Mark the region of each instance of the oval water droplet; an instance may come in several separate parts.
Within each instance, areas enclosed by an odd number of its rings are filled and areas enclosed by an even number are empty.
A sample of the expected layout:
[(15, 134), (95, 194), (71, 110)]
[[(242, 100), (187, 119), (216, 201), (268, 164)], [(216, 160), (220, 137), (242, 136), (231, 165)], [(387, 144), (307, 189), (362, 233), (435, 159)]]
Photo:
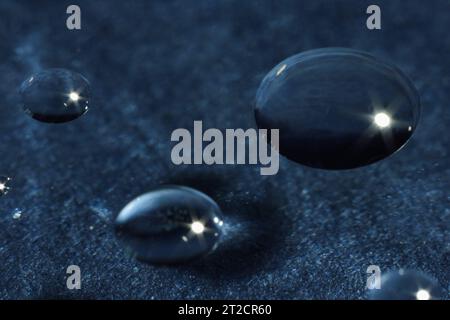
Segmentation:
[(187, 187), (173, 186), (167, 186), (150, 192), (138, 197), (125, 206), (116, 218), (115, 225), (117, 237), (137, 259), (156, 264), (170, 264), (184, 262), (206, 254), (216, 248), (222, 231), (223, 222), (221, 216), (221, 211), (217, 204), (205, 194)]
[(288, 158), (306, 166), (325, 169), (349, 169), (370, 164), (389, 156), (401, 148), (413, 134), (418, 122), (420, 111), (420, 105), (418, 93), (408, 78), (395, 67), (379, 60), (371, 55), (359, 51), (341, 48), (328, 48), (309, 51), (288, 58), (269, 72), (262, 82), (257, 93), (255, 114), (258, 127), (265, 129), (280, 129), (279, 152)]
[(381, 277), (381, 285), (380, 289), (369, 290), (369, 298), (373, 300), (437, 300), (442, 299), (442, 289), (436, 280), (425, 274), (424, 273), (412, 270), (402, 270), (398, 271), (393, 271), (386, 274)]
[(71, 121), (78, 118), (87, 112), (89, 108), (90, 90), (89, 82), (80, 74), (64, 69), (49, 69), (38, 73), (25, 80), (21, 85), (19, 90), (22, 102), (22, 107), (26, 114), (39, 121), (49, 123), (62, 123)]

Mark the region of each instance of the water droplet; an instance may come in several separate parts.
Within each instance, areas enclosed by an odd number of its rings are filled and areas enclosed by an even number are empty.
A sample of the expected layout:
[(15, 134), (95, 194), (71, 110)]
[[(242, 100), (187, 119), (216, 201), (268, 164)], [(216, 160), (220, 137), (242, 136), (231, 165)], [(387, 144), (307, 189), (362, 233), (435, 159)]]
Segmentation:
[(288, 158), (301, 164), (316, 168), (331, 169), (349, 169), (370, 164), (389, 156), (402, 147), (409, 139), (417, 126), (420, 112), (420, 103), (418, 93), (408, 78), (395, 67), (385, 63), (366, 53), (344, 48), (328, 48), (309, 51), (288, 58), (269, 72), (262, 82), (257, 94), (255, 114), (258, 127), (265, 129), (280, 129), (279, 151)]
[(167, 186), (142, 195), (132, 201), (121, 211), (116, 220), (115, 224), (117, 236), (137, 259), (156, 264), (170, 264), (184, 262), (206, 254), (216, 248), (221, 234), (223, 222), (221, 216), (221, 211), (217, 204), (205, 194), (190, 188), (177, 186)]
[(90, 91), (90, 87), (88, 82), (84, 77), (77, 73), (63, 69), (48, 69), (32, 76), (23, 82), (19, 91), (21, 95), (22, 103), (22, 107), (26, 114), (39, 121), (50, 123), (62, 123), (71, 121), (78, 118), (88, 111), (89, 107)]
[(9, 184), (11, 180), (11, 178), (4, 176), (0, 176), (0, 196), (6, 195), (10, 190)]
[(370, 290), (369, 295), (370, 299), (375, 300), (437, 300), (442, 299), (443, 290), (439, 285), (436, 280), (425, 274), (417, 271), (409, 270), (401, 270), (394, 272), (390, 272), (382, 276), (381, 281), (381, 289)]
[(19, 220), (22, 216), (22, 211), (18, 209), (15, 209), (13, 215), (13, 219), (15, 220)]

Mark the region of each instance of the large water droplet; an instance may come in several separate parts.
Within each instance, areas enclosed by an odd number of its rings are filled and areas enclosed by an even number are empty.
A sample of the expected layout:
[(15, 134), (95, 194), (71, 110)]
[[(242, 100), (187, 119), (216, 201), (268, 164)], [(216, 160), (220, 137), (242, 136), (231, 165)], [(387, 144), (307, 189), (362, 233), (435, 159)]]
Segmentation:
[(370, 164), (390, 155), (401, 148), (411, 136), (417, 126), (420, 110), (419, 96), (412, 84), (405, 75), (395, 67), (385, 63), (368, 54), (350, 49), (336, 48), (329, 48), (309, 51), (291, 57), (282, 62), (269, 72), (262, 82), (257, 94), (255, 114), (258, 127), (266, 129), (280, 129), (280, 153), (292, 160), (311, 167), (327, 169), (348, 169)]
[(33, 75), (22, 83), (19, 90), (22, 101), (22, 107), (26, 114), (39, 121), (50, 123), (62, 123), (71, 121), (79, 117), (88, 111), (90, 95), (90, 87), (88, 81), (80, 74), (63, 69), (49, 69)]
[(442, 298), (442, 289), (439, 285), (436, 280), (421, 272), (410, 270), (399, 270), (401, 271), (390, 272), (382, 276), (380, 289), (374, 289), (369, 291), (369, 298), (373, 300), (438, 300)]
[(217, 247), (223, 224), (221, 216), (221, 211), (217, 204), (205, 194), (190, 188), (177, 186), (167, 186), (140, 196), (129, 203), (120, 213), (116, 219), (116, 233), (118, 237), (135, 257), (146, 262), (161, 264), (170, 264), (183, 262), (204, 255)]

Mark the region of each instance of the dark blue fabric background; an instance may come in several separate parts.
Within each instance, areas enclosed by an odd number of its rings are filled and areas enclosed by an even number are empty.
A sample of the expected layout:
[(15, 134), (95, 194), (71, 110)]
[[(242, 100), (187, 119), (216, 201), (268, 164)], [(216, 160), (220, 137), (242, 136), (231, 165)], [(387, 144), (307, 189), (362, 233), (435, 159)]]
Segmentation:
[[(365, 8), (374, 1), (337, 1), (333, 0), (279, 1), (182, 0), (178, 1), (76, 1), (82, 8), (82, 31), (72, 32), (65, 29), (66, 7), (75, 1), (1, 1), (0, 6), (0, 172), (12, 177), (14, 190), (0, 200), (0, 298), (179, 299), (239, 298), (292, 299), (365, 299), (366, 266), (377, 264), (385, 271), (402, 267), (421, 270), (436, 278), (448, 294), (450, 281), (450, 162), (449, 158), (450, 92), (450, 2), (445, 0), (375, 1), (382, 9), (382, 31), (367, 31)], [(302, 51), (327, 46), (340, 46), (366, 50), (397, 65), (413, 80), (421, 95), (423, 110), (420, 126), (408, 145), (392, 157), (369, 167), (349, 171), (333, 172), (310, 169), (282, 159), (279, 175), (262, 178), (257, 166), (173, 166), (170, 160), (170, 134), (176, 127), (192, 128), (193, 120), (203, 120), (204, 127), (231, 128), (254, 127), (253, 102), (260, 81), (273, 66), (285, 58)], [(156, 267), (136, 262), (129, 258), (114, 237), (112, 223), (119, 210), (136, 196), (165, 183), (178, 183), (198, 188), (213, 197), (223, 209), (227, 225), (225, 240), (215, 253), (192, 264), (175, 267)], [(17, 87), (29, 74), (50, 67), (63, 67), (79, 72), (91, 80), (93, 95), (91, 110), (82, 119), (63, 125), (46, 125), (27, 117), (18, 107)], [(82, 290), (69, 291), (66, 287), (66, 267), (72, 264), (80, 265), (82, 274)], [(23, 211), (21, 219), (12, 219), (15, 209)]]

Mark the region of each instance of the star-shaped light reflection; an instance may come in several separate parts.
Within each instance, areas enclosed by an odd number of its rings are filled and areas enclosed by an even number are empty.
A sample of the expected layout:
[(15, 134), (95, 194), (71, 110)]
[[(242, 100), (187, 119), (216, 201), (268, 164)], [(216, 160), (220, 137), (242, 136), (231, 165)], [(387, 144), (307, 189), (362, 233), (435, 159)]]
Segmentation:
[(74, 91), (73, 91), (69, 93), (69, 97), (70, 101), (74, 102), (78, 102), (80, 99), (80, 97), (78, 93)]
[(388, 114), (383, 112), (378, 112), (374, 117), (374, 122), (378, 127), (383, 128), (389, 127), (391, 124), (391, 118)]
[(191, 230), (193, 233), (198, 235), (203, 233), (205, 231), (205, 227), (203, 223), (199, 221), (194, 221), (191, 225)]

